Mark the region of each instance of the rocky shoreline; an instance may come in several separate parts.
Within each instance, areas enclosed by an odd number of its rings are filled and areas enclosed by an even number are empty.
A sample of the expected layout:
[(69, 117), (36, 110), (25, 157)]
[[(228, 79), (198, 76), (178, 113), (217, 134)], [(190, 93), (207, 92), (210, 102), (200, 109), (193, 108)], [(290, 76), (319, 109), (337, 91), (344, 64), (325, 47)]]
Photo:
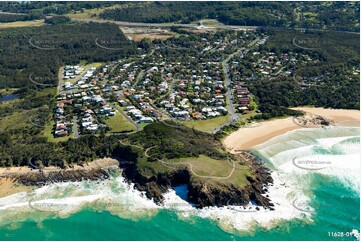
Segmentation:
[(308, 126), (312, 127), (327, 126), (334, 125), (335, 123), (335, 121), (326, 118), (320, 115), (316, 115), (308, 113), (307, 112), (304, 116), (294, 117), (293, 122), (294, 120), (295, 124), (305, 127), (309, 127)]
[(20, 174), (12, 172), (6, 173), (1, 175), (1, 178), (10, 179), (14, 182), (16, 182), (26, 186), (42, 186), (47, 185), (52, 183), (65, 182), (74, 182), (86, 180), (94, 180), (105, 179), (109, 178), (109, 174), (104, 170), (99, 168), (98, 169), (94, 169), (84, 170), (64, 170), (44, 172), (43, 170), (39, 170), (31, 172), (25, 173), (20, 173)]
[(201, 208), (209, 206), (216, 206), (218, 207), (230, 205), (238, 205), (243, 206), (252, 203), (258, 206), (262, 206), (272, 210), (274, 205), (269, 198), (265, 194), (268, 190), (268, 186), (272, 185), (273, 181), (270, 170), (263, 165), (261, 161), (249, 151), (242, 151), (239, 155), (244, 162), (251, 167), (252, 171), (253, 177), (247, 176), (249, 184), (244, 187), (237, 187), (232, 184), (227, 185), (215, 182), (208, 182), (193, 178), (188, 168), (174, 170), (166, 173), (159, 173), (155, 175), (149, 176), (144, 175), (133, 166), (129, 166), (123, 167), (123, 174), (127, 180), (134, 184), (137, 189), (141, 191), (145, 191), (146, 196), (150, 199), (154, 199), (156, 203), (161, 204), (164, 199), (163, 194), (172, 188), (181, 185), (188, 185), (188, 194), (187, 201), (196, 207)]
[(99, 180), (108, 179), (110, 176), (108, 170), (114, 167), (119, 168), (119, 161), (111, 158), (102, 158), (83, 165), (72, 165), (63, 169), (55, 166), (39, 168), (41, 167), (14, 167), (0, 168), (0, 198), (9, 195), (19, 192), (26, 191), (54, 183), (67, 182), (75, 182), (87, 180)]
[[(187, 201), (196, 207), (201, 208), (209, 206), (218, 206), (236, 205), (243, 206), (252, 203), (272, 210), (273, 204), (267, 196), (268, 186), (272, 185), (273, 181), (270, 170), (263, 165), (261, 161), (249, 151), (241, 151), (238, 155), (242, 162), (251, 167), (252, 175), (246, 177), (249, 184), (243, 187), (237, 187), (232, 184), (226, 184), (214, 182), (193, 178), (188, 168), (170, 170), (164, 173), (157, 173), (150, 176), (146, 176), (140, 171), (136, 169), (135, 163), (129, 163), (125, 164), (121, 162), (119, 167), (123, 170), (122, 174), (129, 182), (134, 184), (139, 191), (144, 191), (147, 197), (154, 200), (158, 204), (162, 204), (164, 200), (163, 195), (172, 188), (181, 185), (188, 185), (188, 194)], [(2, 178), (9, 179), (22, 185), (40, 187), (48, 184), (60, 182), (72, 182), (88, 180), (102, 180), (110, 177), (106, 167), (101, 167), (93, 166), (82, 169), (34, 170), (30, 172), (3, 172), (0, 176)]]

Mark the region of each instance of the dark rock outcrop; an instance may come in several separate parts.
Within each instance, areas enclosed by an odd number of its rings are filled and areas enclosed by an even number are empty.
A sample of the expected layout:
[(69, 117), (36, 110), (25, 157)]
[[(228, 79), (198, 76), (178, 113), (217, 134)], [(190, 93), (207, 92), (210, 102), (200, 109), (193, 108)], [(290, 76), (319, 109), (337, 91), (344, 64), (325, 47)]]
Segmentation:
[(70, 181), (74, 182), (76, 181), (91, 180), (105, 179), (109, 178), (109, 174), (105, 170), (99, 169), (80, 169), (78, 170), (70, 170), (48, 171), (45, 172), (41, 170), (37, 170), (26, 173), (21, 173), (19, 174), (15, 173), (11, 173), (7, 174), (7, 177), (11, 178), (20, 183), (29, 186), (41, 186), (53, 183), (60, 182), (66, 182)]
[(247, 151), (243, 151), (247, 158), (246, 162), (251, 168), (253, 177), (247, 176), (248, 185), (241, 187), (237, 187), (232, 184), (227, 184), (214, 181), (210, 182), (192, 177), (190, 171), (186, 169), (171, 170), (165, 173), (158, 173), (151, 176), (147, 176), (133, 166), (123, 167), (123, 174), (130, 182), (134, 183), (136, 188), (142, 191), (145, 191), (148, 198), (153, 199), (158, 203), (162, 203), (163, 199), (163, 194), (172, 187), (184, 184), (188, 184), (188, 202), (192, 203), (195, 207), (200, 208), (208, 206), (246, 205), (251, 202), (257, 205), (272, 209), (273, 205), (269, 198), (264, 195), (267, 191), (267, 187), (274, 182), (269, 169), (264, 166), (260, 160)]

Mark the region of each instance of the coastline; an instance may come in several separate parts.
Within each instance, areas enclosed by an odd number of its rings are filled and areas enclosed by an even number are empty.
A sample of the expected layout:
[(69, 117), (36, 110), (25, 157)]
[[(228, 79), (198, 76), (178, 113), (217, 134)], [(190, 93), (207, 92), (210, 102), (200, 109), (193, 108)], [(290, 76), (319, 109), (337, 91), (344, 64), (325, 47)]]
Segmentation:
[[(164, 194), (165, 200), (162, 205), (155, 204), (154, 201), (142, 196), (140, 190), (136, 188), (134, 183), (129, 187), (137, 192), (135, 197), (133, 192), (131, 198), (138, 202), (130, 202), (130, 210), (135, 209), (133, 203), (139, 206), (139, 219), (146, 214), (153, 214), (154, 209), (162, 209), (174, 211), (182, 216), (187, 217), (191, 214), (203, 218), (207, 218), (217, 222), (222, 229), (230, 233), (237, 231), (252, 232), (257, 227), (269, 230), (274, 228), (279, 225), (284, 221), (295, 219), (304, 220), (304, 224), (311, 222), (313, 213), (309, 212), (309, 208), (304, 205), (307, 201), (311, 201), (301, 190), (297, 181), (293, 179), (295, 175), (288, 172), (276, 172), (272, 171), (270, 175), (274, 181), (261, 188), (266, 189), (262, 196), (269, 198), (273, 205), (272, 209), (250, 203), (244, 206), (236, 205), (220, 206), (206, 206), (200, 209), (196, 209), (177, 196), (175, 191), (171, 190)], [(91, 194), (74, 194), (65, 198), (56, 199), (58, 203), (63, 203), (75, 209), (66, 211), (67, 215), (73, 213), (80, 207), (82, 203), (95, 201), (101, 198), (108, 199), (108, 195), (112, 199), (120, 200), (117, 196), (113, 196), (113, 193), (108, 193), (113, 185), (107, 185), (110, 181), (105, 181), (95, 188), (95, 192)], [(109, 158), (104, 158), (88, 163), (83, 166), (77, 166), (61, 170), (66, 171), (83, 170), (89, 174), (93, 168), (98, 170), (100, 166), (105, 168), (116, 164), (117, 161)], [(129, 218), (133, 218), (135, 213), (124, 212), (124, 207), (109, 206), (110, 212), (115, 215), (119, 215)], [(0, 176), (4, 170), (25, 173), (30, 170), (33, 173), (39, 173), (39, 169), (35, 169), (15, 167), (16, 168), (0, 168)], [(103, 200), (100, 206), (110, 205), (117, 204), (115, 200)], [(43, 198), (36, 203), (39, 207), (48, 203), (50, 200)], [(43, 170), (46, 173), (54, 172), (54, 169), (60, 171), (61, 169), (53, 167), (48, 167)], [(120, 176), (117, 182), (124, 181), (126, 188), (129, 180)], [(124, 203), (125, 197), (121, 196), (121, 206), (128, 205), (128, 203)], [(278, 121), (274, 126), (282, 130), (282, 127)], [(255, 129), (263, 126), (270, 128), (266, 125), (255, 126), (248, 129)], [(43, 194), (47, 194), (51, 189), (43, 190)], [(288, 118), (268, 121), (269, 122), (290, 119)], [(306, 187), (311, 184), (307, 183), (302, 185)], [(24, 186), (26, 188), (36, 188), (29, 186)], [(293, 205), (296, 201), (299, 207)], [(335, 122), (336, 126), (341, 124)], [(241, 216), (234, 216), (237, 214), (241, 214)], [(292, 119), (291, 122), (296, 125)]]
[[(101, 173), (101, 169), (113, 166), (119, 166), (119, 161), (109, 158), (104, 158), (92, 161), (82, 166), (76, 165), (62, 169), (58, 167), (46, 167), (41, 170), (27, 167), (20, 167), (0, 168), (0, 198), (21, 192), (25, 192), (36, 188), (40, 185), (47, 184), (48, 179), (53, 182), (72, 181), (82, 179), (97, 179), (102, 178), (104, 174)], [(296, 129), (305, 127), (294, 121), (294, 117), (286, 117), (288, 118), (277, 119), (261, 122), (254, 126), (250, 126), (241, 128), (230, 135), (223, 140), (223, 144), (228, 151), (232, 153), (238, 153), (242, 150), (248, 149), (266, 141), (274, 137)], [(303, 107), (293, 108), (306, 112), (308, 118), (317, 115), (321, 116), (329, 121), (331, 125), (348, 126), (359, 127), (360, 116), (360, 110), (343, 110)], [(312, 124), (306, 127), (320, 127)]]
[[(35, 186), (31, 186), (23, 184), (17, 181), (18, 176), (35, 175), (40, 174), (40, 170), (27, 167), (9, 167), (7, 168), (0, 168), (0, 198), (12, 195), (20, 192), (24, 192), (29, 191), (37, 187)], [(98, 159), (88, 163), (83, 166), (77, 165), (72, 166), (74, 167), (68, 167), (64, 169), (57, 167), (52, 166), (42, 169), (42, 172), (46, 175), (56, 172), (57, 173), (63, 171), (82, 171), (99, 170), (103, 168), (107, 168), (113, 166), (118, 166), (120, 162), (115, 159), (109, 158), (101, 158), (103, 159)]]
[[(270, 120), (257, 123), (257, 126), (251, 127), (243, 127), (229, 135), (223, 140), (223, 144), (229, 152), (236, 153), (241, 150), (249, 149), (270, 139), (293, 130), (309, 127), (322, 127), (315, 125), (309, 125), (305, 126), (296, 123), (293, 117), (288, 117), (286, 118)], [(292, 109), (305, 112), (309, 115), (317, 116), (321, 116), (326, 119), (331, 121), (332, 125), (338, 126), (355, 127), (360, 127), (360, 111), (358, 110), (333, 109), (302, 107), (292, 108)]]

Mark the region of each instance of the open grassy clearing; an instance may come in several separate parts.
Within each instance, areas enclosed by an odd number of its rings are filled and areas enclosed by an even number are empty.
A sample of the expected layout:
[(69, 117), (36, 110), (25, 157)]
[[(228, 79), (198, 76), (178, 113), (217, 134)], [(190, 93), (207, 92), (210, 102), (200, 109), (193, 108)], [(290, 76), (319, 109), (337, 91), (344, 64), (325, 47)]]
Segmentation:
[[(0, 125), (1, 129), (5, 130), (8, 129), (20, 128), (24, 128), (32, 126), (32, 125), (28, 119), (37, 114), (38, 109), (36, 108), (28, 110), (19, 110), (15, 107), (19, 105), (19, 103), (24, 102), (24, 99), (15, 99), (8, 101), (0, 102), (0, 108), (5, 108), (13, 112), (11, 112), (7, 116), (0, 119)], [(55, 96), (56, 88), (48, 88), (40, 90), (33, 96), (37, 98), (39, 97), (50, 96), (52, 96), (48, 99), (51, 99), (51, 97)], [(12, 88), (7, 91), (12, 91)], [(15, 109), (17, 111), (12, 111)]]
[(151, 123), (143, 123), (139, 124), (142, 128), (143, 128), (150, 124)]
[(29, 121), (29, 117), (31, 116), (32, 112), (31, 110), (24, 110), (26, 111), (15, 112), (12, 114), (7, 116), (0, 119), (0, 126), (2, 130), (8, 130), (16, 128), (23, 128), (30, 127), (31, 125), (31, 123)]
[(153, 162), (149, 162), (147, 161), (147, 157), (145, 157), (144, 153), (144, 151), (142, 155), (139, 159), (138, 157), (137, 168), (142, 171), (142, 173), (146, 175), (149, 174), (149, 176), (151, 176), (158, 172), (160, 173), (164, 173), (172, 170), (172, 168), (167, 167), (163, 165), (160, 161)]
[(191, 22), (191, 24), (199, 24), (201, 21), (203, 25), (206, 26), (218, 26), (225, 25), (223, 24), (217, 20), (215, 19), (204, 19), (200, 20)]
[(204, 176), (226, 177), (231, 173), (232, 169), (231, 165), (227, 165), (226, 161), (221, 160), (217, 160), (203, 155), (198, 156), (200, 157), (192, 157), (173, 159), (169, 160), (165, 160), (165, 162), (171, 162), (176, 164), (178, 163), (188, 165), (188, 164), (192, 166), (192, 169), (197, 175)]
[(141, 33), (143, 34), (128, 34), (132, 39), (133, 40), (137, 42), (141, 41), (141, 40), (146, 38), (151, 40), (164, 39), (172, 38), (175, 35), (169, 34), (147, 34)]
[[(249, 167), (245, 165), (241, 165), (236, 162), (234, 164), (235, 169), (233, 169), (233, 165), (232, 161), (218, 160), (202, 155), (198, 157), (191, 157), (175, 159), (168, 160), (165, 162), (171, 162), (175, 164), (180, 163), (173, 166), (182, 166), (187, 167), (192, 170), (195, 174), (192, 173), (195, 178), (200, 179), (204, 179), (208, 182), (218, 182), (227, 184), (231, 183), (237, 186), (241, 187), (248, 184), (246, 176), (252, 176), (251, 172)], [(169, 167), (173, 167), (170, 164)]]
[(247, 123), (248, 119), (258, 114), (254, 111), (252, 112), (247, 114), (243, 114), (240, 116), (239, 123)]
[(122, 27), (120, 26), (121, 31), (129, 38), (137, 42), (142, 40), (143, 39), (147, 38), (151, 40), (160, 39), (167, 39), (173, 37), (177, 37), (180, 35), (177, 33), (173, 32), (170, 30), (166, 28), (143, 27)]
[(125, 5), (121, 5), (117, 4), (109, 7), (104, 7), (92, 9), (84, 9), (81, 11), (76, 11), (73, 13), (67, 14), (65, 15), (71, 18), (84, 19), (94, 18), (95, 19), (99, 19), (99, 14), (105, 10), (110, 9), (121, 8), (126, 6), (129, 4)]
[(211, 131), (216, 128), (226, 123), (228, 118), (228, 115), (224, 116), (222, 116), (210, 119), (193, 121), (187, 122), (182, 122), (185, 126), (196, 129), (202, 131)]
[(5, 23), (1, 23), (0, 25), (0, 29), (10, 28), (27, 27), (36, 27), (43, 26), (45, 25), (44, 20), (39, 20), (35, 21), (20, 21)]
[(123, 115), (116, 110), (116, 114), (113, 116), (109, 116), (109, 118), (105, 121), (108, 126), (113, 130), (110, 131), (114, 133), (119, 132), (125, 132), (134, 131), (136, 128), (133, 124), (128, 121)]
[(50, 87), (52, 88), (48, 88), (40, 90), (36, 93), (35, 97), (39, 97), (49, 95), (53, 95), (55, 98), (56, 94), (56, 87)]
[(18, 89), (16, 88), (7, 88), (5, 89), (0, 89), (0, 95), (4, 95), (2, 96), (8, 95), (13, 93)]

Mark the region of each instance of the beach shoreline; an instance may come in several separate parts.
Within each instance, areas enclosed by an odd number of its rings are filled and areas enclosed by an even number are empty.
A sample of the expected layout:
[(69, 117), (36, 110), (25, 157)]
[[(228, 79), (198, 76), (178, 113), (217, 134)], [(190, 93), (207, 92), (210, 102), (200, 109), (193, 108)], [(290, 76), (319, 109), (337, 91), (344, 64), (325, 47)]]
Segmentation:
[[(231, 153), (240, 153), (238, 151), (250, 149), (255, 146), (282, 134), (305, 127), (296, 122), (293, 117), (286, 117), (288, 118), (283, 118), (260, 122), (252, 126), (243, 127), (226, 137), (222, 142), (226, 149)], [(40, 170), (27, 167), (10, 167), (8, 168), (0, 168), (0, 198), (21, 192), (25, 192), (36, 188), (36, 186), (25, 185), (18, 182), (14, 177), (27, 174), (35, 174), (40, 172)], [(321, 116), (330, 121), (331, 121), (331, 125), (338, 126), (360, 127), (360, 110), (354, 110), (331, 109), (302, 107), (297, 107), (292, 109), (303, 111), (308, 114)], [(75, 165), (62, 170), (58, 167), (46, 167), (42, 169), (42, 172), (46, 174), (56, 171), (89, 171), (114, 166), (119, 166), (119, 162), (115, 159), (109, 158), (105, 158), (95, 160), (84, 165)]]
[[(33, 174), (39, 173), (40, 171), (39, 169), (35, 169), (28, 167), (9, 167), (5, 168), (0, 168), (0, 198), (8, 196), (21, 192), (25, 192), (38, 188), (35, 186), (28, 186), (17, 182), (15, 177), (20, 175)], [(46, 174), (51, 172), (70, 171), (80, 171), (82, 170), (87, 171), (105, 168), (115, 166), (119, 166), (119, 162), (115, 159), (109, 158), (101, 158), (103, 159), (98, 159), (88, 163), (82, 166), (80, 165), (76, 165), (62, 169), (58, 167), (50, 166), (51, 167), (46, 167), (41, 171)]]
[[(236, 153), (241, 150), (250, 149), (257, 145), (265, 142), (275, 137), (297, 129), (311, 127), (321, 127), (323, 126), (311, 125), (303, 125), (297, 122), (294, 117), (286, 117), (288, 118), (283, 118), (260, 122), (253, 126), (242, 127), (224, 138), (222, 142), (228, 151), (232, 153)], [(307, 115), (320, 116), (330, 121), (330, 125), (335, 126), (360, 127), (360, 111), (358, 110), (332, 109), (304, 107), (291, 108), (295, 110), (306, 112)]]

